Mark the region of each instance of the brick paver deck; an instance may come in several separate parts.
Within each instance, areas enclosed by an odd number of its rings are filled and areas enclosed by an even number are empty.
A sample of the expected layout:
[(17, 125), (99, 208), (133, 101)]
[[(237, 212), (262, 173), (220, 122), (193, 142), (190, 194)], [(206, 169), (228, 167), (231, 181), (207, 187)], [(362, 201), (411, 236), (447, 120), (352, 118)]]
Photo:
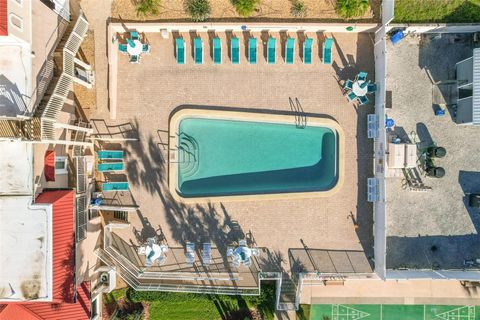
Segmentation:
[[(133, 199), (140, 208), (139, 212), (130, 214), (131, 229), (115, 231), (127, 241), (137, 241), (161, 230), (170, 246), (183, 245), (185, 241), (202, 242), (209, 239), (218, 247), (238, 236), (240, 232), (249, 233), (259, 246), (269, 248), (277, 257), (264, 257), (265, 262), (277, 263), (279, 257), (284, 263), (284, 267), (289, 269), (289, 248), (302, 248), (304, 244), (310, 248), (340, 250), (365, 250), (367, 255), (372, 255), (372, 208), (366, 201), (366, 178), (372, 176), (372, 142), (366, 138), (366, 115), (373, 112), (372, 106), (355, 107), (344, 98), (337, 80), (352, 78), (360, 70), (369, 72), (369, 79), (373, 79), (374, 68), (372, 39), (369, 34), (333, 34), (336, 44), (333, 50), (333, 66), (321, 65), (317, 34), (308, 35), (315, 39), (312, 65), (303, 65), (300, 60), (297, 40), (294, 65), (285, 65), (278, 40), (277, 45), (277, 65), (267, 65), (259, 42), (258, 65), (249, 65), (246, 60), (243, 35), (238, 35), (241, 40), (241, 63), (235, 66), (230, 63), (224, 34), (218, 34), (223, 40), (223, 64), (214, 66), (210, 55), (209, 34), (205, 32), (200, 34), (204, 42), (204, 65), (194, 65), (191, 50), (191, 34), (182, 34), (187, 43), (187, 60), (185, 65), (176, 65), (174, 53), (174, 36), (163, 40), (159, 34), (145, 34), (152, 48), (150, 54), (142, 56), (140, 64), (129, 64), (127, 56), (120, 55), (118, 61), (117, 121), (107, 121), (108, 125), (130, 123), (138, 132), (139, 142), (127, 142), (122, 145), (126, 151), (127, 173)], [(304, 112), (333, 118), (344, 128), (346, 141), (345, 181), (342, 189), (332, 197), (296, 200), (205, 203), (186, 206), (173, 200), (166, 185), (168, 147), (162, 144), (168, 141), (168, 121), (173, 110), (181, 105), (215, 106), (271, 111), (291, 111), (289, 98), (298, 98)], [(357, 220), (358, 228), (354, 227), (351, 215)]]

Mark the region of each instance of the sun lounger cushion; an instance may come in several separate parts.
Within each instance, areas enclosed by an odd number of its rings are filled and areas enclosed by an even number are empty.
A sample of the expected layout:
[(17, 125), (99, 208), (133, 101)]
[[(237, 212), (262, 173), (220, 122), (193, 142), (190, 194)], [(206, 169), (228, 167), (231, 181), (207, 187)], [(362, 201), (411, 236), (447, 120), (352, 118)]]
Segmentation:
[(293, 64), (294, 60), (294, 56), (295, 40), (294, 38), (288, 38), (286, 42), (286, 49), (285, 56), (285, 60), (287, 64)]
[(98, 166), (98, 170), (99, 172), (118, 171), (124, 170), (124, 163), (122, 162), (107, 162), (105, 163), (99, 163)]
[(102, 184), (102, 191), (125, 191), (129, 190), (129, 186), (128, 182), (105, 182), (103, 183)]
[(255, 38), (250, 38), (249, 41), (249, 63), (252, 64), (256, 64), (257, 62), (257, 39)]
[(239, 39), (235, 37), (234, 36), (231, 40), (231, 58), (232, 64), (239, 64), (240, 56), (240, 52)]
[(180, 38), (177, 38), (176, 41), (176, 54), (177, 64), (185, 64), (185, 43), (184, 39)]
[(276, 39), (274, 38), (270, 38), (268, 39), (267, 48), (267, 62), (270, 64), (275, 64), (276, 62)]
[(307, 38), (304, 43), (303, 50), (303, 60), (304, 64), (311, 64), (312, 62), (312, 51), (313, 39), (309, 38)]
[(101, 159), (123, 159), (124, 155), (124, 154), (123, 150), (102, 150), (98, 151), (98, 158)]
[(332, 53), (333, 39), (331, 38), (327, 38), (324, 43), (323, 50), (323, 60), (324, 64), (331, 64), (332, 62)]
[(202, 41), (200, 37), (198, 37), (194, 39), (194, 56), (195, 64), (202, 64), (203, 62), (203, 45)]
[(214, 64), (220, 64), (222, 59), (221, 41), (220, 38), (217, 37), (213, 39), (213, 56)]

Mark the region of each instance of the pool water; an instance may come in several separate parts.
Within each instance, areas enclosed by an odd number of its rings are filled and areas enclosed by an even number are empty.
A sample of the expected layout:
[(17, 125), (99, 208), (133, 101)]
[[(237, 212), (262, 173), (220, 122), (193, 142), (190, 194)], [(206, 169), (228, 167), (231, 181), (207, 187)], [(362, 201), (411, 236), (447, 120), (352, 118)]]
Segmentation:
[(326, 191), (334, 187), (337, 181), (337, 149), (337, 132), (327, 127), (309, 126), (298, 128), (292, 124), (257, 122), (217, 119), (193, 118), (185, 118), (180, 121), (178, 140), (178, 183), (177, 192), (183, 197), (241, 195), (319, 191)]

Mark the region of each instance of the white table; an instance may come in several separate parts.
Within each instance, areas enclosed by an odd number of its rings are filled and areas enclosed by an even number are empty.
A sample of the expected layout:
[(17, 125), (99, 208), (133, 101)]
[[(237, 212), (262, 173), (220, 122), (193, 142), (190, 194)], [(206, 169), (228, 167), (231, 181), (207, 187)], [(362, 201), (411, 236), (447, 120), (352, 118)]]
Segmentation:
[[(147, 246), (145, 251), (146, 259), (150, 260), (152, 262), (159, 258), (163, 255), (166, 250), (161, 246), (157, 244), (152, 244), (151, 246)], [(153, 250), (153, 254), (149, 259), (149, 255), (150, 255)]]
[[(129, 55), (134, 56), (139, 56), (143, 51), (143, 43), (139, 40), (131, 40), (127, 42), (127, 51)], [(133, 42), (134, 46), (132, 47), (130, 43)]]
[(246, 259), (251, 257), (252, 253), (252, 250), (249, 248), (245, 246), (240, 246), (235, 249), (234, 252), (235, 255), (239, 255), (242, 259), (241, 259), (242, 261), (246, 260)]
[[(360, 81), (356, 80), (358, 81), (354, 81), (352, 87), (352, 92), (357, 96), (364, 96), (367, 94), (368, 90), (368, 86), (366, 82), (367, 81)], [(364, 86), (363, 88), (361, 87)]]

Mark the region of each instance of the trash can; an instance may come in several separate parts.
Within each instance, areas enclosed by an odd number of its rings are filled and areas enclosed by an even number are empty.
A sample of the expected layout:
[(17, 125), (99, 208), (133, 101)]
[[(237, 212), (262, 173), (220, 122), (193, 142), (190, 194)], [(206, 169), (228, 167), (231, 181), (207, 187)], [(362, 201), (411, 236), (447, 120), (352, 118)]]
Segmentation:
[(480, 208), (480, 194), (470, 194), (469, 197), (469, 207)]
[(444, 177), (445, 173), (445, 172), (444, 168), (440, 167), (435, 167), (431, 166), (433, 167), (428, 167), (426, 171), (427, 176), (430, 177), (436, 178), (440, 178)]
[(446, 154), (446, 149), (442, 147), (430, 147), (427, 149), (427, 153), (429, 157), (436, 158), (443, 158)]

